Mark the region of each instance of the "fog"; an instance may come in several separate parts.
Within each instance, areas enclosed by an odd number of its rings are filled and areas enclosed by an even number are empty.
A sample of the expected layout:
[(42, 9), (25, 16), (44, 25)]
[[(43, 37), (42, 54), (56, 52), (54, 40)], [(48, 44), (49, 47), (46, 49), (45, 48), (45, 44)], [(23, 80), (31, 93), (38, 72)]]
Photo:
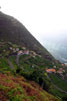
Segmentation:
[[(0, 0), (1, 11), (16, 18), (17, 19), (22, 23), (24, 24), (26, 28), (30, 31), (32, 35), (38, 39), (43, 46), (47, 48), (47, 50), (51, 52), (51, 54), (58, 57), (62, 56), (62, 58), (64, 58), (63, 55), (67, 50), (67, 44), (66, 46), (67, 40), (66, 41), (67, 35), (67, 0)], [(64, 56), (67, 56), (67, 54), (64, 54)]]
[(45, 37), (45, 36), (49, 38), (54, 37), (59, 38), (58, 36), (59, 34), (59, 36), (63, 34), (61, 33), (66, 33), (67, 31), (67, 12), (66, 14), (67, 10), (67, 0), (0, 0), (1, 11), (2, 11), (7, 14), (14, 16), (16, 18), (25, 25), (28, 30), (39, 40), (40, 38)]

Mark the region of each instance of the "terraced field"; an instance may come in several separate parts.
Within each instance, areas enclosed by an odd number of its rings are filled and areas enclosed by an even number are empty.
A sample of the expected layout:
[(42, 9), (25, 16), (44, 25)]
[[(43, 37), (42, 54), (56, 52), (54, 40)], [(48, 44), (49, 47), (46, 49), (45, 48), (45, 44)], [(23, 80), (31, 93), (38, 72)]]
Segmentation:
[(53, 83), (63, 90), (67, 92), (67, 82), (66, 81), (61, 79), (60, 77), (55, 74), (51, 73), (50, 76), (50, 77)]

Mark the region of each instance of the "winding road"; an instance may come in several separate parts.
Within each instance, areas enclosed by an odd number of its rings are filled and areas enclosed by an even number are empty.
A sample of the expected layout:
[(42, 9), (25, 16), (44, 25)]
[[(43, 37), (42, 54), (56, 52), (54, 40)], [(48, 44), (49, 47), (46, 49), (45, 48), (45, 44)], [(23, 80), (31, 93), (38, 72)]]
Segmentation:
[[(23, 55), (24, 54), (17, 55), (11, 54), (13, 55), (9, 55), (8, 58), (8, 64), (9, 64), (11, 69), (15, 69), (11, 61), (10, 60), (10, 56), (16, 56), (16, 64), (19, 65), (19, 57)], [(52, 79), (51, 78), (49, 73), (48, 76), (51, 82), (55, 88), (64, 93), (67, 94), (67, 92), (63, 90), (54, 84)], [(27, 59), (30, 58), (29, 56)]]
[(8, 56), (8, 63), (11, 69), (15, 69), (12, 63), (9, 58)]
[[(10, 59), (10, 56), (16, 56), (16, 60), (15, 60), (17, 65), (20, 66), (19, 61), (20, 56), (25, 55), (23, 54), (17, 55), (13, 53), (14, 54), (9, 55), (8, 58), (8, 64), (9, 64), (11, 69), (15, 69)], [(31, 57), (31, 56), (27, 57), (26, 56), (25, 61)]]

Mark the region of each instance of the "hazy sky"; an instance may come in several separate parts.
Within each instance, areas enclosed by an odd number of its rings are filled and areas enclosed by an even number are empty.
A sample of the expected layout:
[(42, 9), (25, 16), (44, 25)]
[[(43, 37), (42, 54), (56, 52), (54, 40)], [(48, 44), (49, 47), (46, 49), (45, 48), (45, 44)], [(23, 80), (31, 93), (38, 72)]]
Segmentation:
[(46, 36), (50, 36), (54, 35), (55, 36), (62, 35), (62, 34), (67, 32), (67, 0), (0, 0), (0, 6), (2, 7), (1, 10), (2, 11), (5, 13), (13, 16), (23, 23), (26, 27), (34, 36), (39, 38), (40, 39)]

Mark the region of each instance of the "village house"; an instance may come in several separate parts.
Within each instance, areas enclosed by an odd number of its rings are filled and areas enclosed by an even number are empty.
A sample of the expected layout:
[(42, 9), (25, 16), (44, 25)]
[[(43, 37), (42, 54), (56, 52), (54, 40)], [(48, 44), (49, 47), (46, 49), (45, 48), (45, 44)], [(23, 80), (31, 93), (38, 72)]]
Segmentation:
[(16, 48), (16, 51), (19, 51), (19, 48)]
[(22, 53), (28, 55), (29, 53), (29, 51), (27, 50), (23, 52), (25, 53)]
[(63, 68), (59, 68), (59, 71), (58, 69), (57, 73), (62, 74), (63, 72)]
[(46, 72), (49, 73), (56, 73), (56, 69), (46, 69)]
[(55, 68), (56, 68), (55, 64), (54, 67)]
[(16, 52), (16, 50), (17, 49), (13, 48), (13, 52)]
[(37, 55), (34, 51), (30, 51), (30, 54), (34, 57)]
[(24, 52), (21, 50), (20, 50), (18, 51), (18, 55), (20, 55)]
[(65, 64), (62, 64), (62, 66), (65, 66)]
[(22, 47), (23, 50), (27, 49), (25, 48), (27, 47)]
[(13, 50), (12, 46), (11, 48), (10, 46), (10, 50)]

